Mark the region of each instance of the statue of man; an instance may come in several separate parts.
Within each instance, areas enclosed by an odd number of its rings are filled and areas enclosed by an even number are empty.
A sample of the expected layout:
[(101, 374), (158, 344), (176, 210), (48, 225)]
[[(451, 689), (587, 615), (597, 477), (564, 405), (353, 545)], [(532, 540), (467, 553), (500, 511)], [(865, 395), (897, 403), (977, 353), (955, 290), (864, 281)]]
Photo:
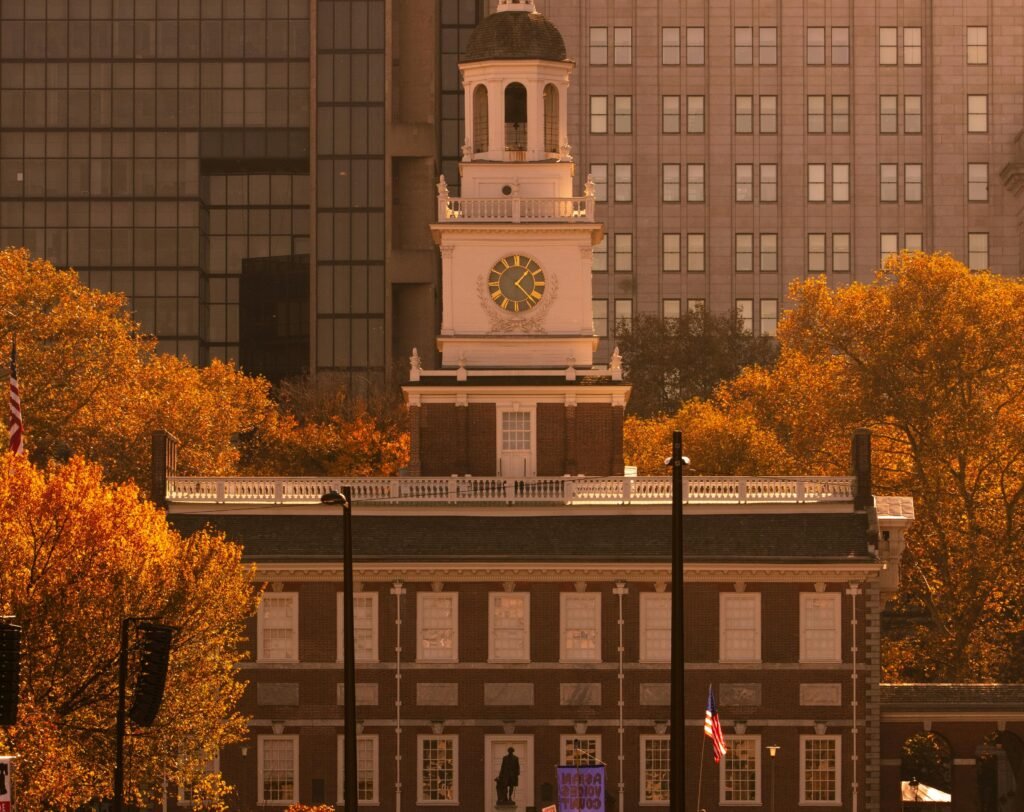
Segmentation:
[(499, 773), (498, 782), (499, 794), (498, 803), (512, 803), (515, 789), (518, 785), (520, 770), (520, 764), (513, 747), (509, 747), (507, 755), (503, 757)]

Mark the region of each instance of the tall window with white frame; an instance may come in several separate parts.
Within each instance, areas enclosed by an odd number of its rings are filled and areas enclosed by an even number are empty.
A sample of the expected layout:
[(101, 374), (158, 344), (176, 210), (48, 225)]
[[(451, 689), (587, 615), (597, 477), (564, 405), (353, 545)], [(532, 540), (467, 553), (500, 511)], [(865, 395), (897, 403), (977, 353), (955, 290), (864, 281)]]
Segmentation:
[(669, 800), (670, 768), (670, 740), (668, 735), (640, 735), (640, 793), (639, 800), (641, 804), (667, 804)]
[(833, 805), (841, 802), (840, 787), (840, 735), (800, 735), (800, 794), (799, 799), (801, 804), (822, 804)]
[[(375, 662), (379, 661), (378, 640), (378, 592), (358, 592), (353, 594), (354, 616), (355, 648), (356, 662)], [(345, 602), (343, 593), (337, 592), (337, 661), (342, 662), (344, 653), (343, 636)]]
[(457, 803), (459, 798), (458, 753), (458, 735), (419, 735), (417, 739), (417, 802), (421, 804), (446, 803)]
[(257, 660), (265, 662), (298, 662), (298, 593), (265, 592), (261, 600), (257, 620)]
[(761, 789), (760, 766), (761, 737), (754, 735), (734, 735), (726, 737), (727, 751), (720, 764), (720, 784), (719, 801), (724, 806), (757, 804), (761, 802)]
[(262, 735), (257, 737), (258, 788), (260, 804), (286, 806), (298, 801), (297, 779), (298, 777), (299, 739), (298, 735)]
[(420, 591), (417, 595), (417, 661), (422, 662), (437, 662), (452, 663), (458, 661), (458, 592), (447, 592)]
[[(356, 792), (358, 804), (375, 805), (379, 803), (379, 735), (361, 734), (357, 736), (356, 748), (357, 754), (357, 768)], [(337, 745), (338, 805), (344, 807), (344, 734), (338, 736)]]
[[(720, 662), (761, 662), (761, 593), (735, 593), (721, 592), (720, 597), (720, 623), (719, 658)], [(741, 318), (745, 319), (745, 314), (741, 314)], [(752, 306), (750, 319), (752, 323)], [(750, 300), (736, 300), (745, 302)]]
[(670, 661), (671, 649), (671, 593), (643, 592), (640, 595), (640, 626), (639, 657), (641, 663), (664, 663)]
[(488, 658), (490, 662), (529, 662), (530, 658), (529, 592), (492, 592), (489, 596), (489, 653)]
[(577, 764), (584, 766), (600, 763), (601, 757), (601, 735), (587, 733), (580, 735), (572, 735), (564, 734), (560, 736), (561, 764), (566, 765), (573, 765)]
[(841, 661), (841, 594), (836, 592), (824, 593), (800, 593), (800, 662), (836, 663)]
[(560, 662), (593, 663), (601, 661), (601, 594), (597, 592), (563, 592), (560, 596), (561, 643), (560, 648)]
[(987, 270), (989, 267), (989, 234), (984, 232), (972, 232), (968, 234), (968, 265), (971, 270)]

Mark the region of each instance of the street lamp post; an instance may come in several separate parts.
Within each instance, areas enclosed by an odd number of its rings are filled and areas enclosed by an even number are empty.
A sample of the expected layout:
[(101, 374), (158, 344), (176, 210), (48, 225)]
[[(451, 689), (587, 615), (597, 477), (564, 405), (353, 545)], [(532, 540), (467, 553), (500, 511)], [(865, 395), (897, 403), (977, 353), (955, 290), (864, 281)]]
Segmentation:
[(683, 469), (690, 461), (682, 455), (682, 439), (680, 431), (673, 431), (672, 456), (665, 462), (672, 467), (672, 548), (671, 643), (670, 776), (669, 794), (671, 809), (675, 812), (682, 812), (685, 808), (685, 764), (684, 749), (685, 745), (684, 634), (683, 569)]
[(770, 797), (770, 812), (775, 812), (775, 794), (776, 780), (775, 773), (776, 759), (778, 752), (781, 748), (778, 744), (774, 744), (767, 747), (769, 753), (771, 766), (770, 771), (771, 784)]
[(357, 788), (357, 759), (355, 656), (352, 536), (351, 527), (351, 487), (343, 486), (340, 492), (332, 490), (322, 495), (321, 502), (327, 505), (341, 505), (343, 510), (342, 562), (343, 566), (343, 650), (344, 752), (343, 756), (344, 774), (344, 784), (343, 801), (347, 812), (354, 812), (358, 807)]

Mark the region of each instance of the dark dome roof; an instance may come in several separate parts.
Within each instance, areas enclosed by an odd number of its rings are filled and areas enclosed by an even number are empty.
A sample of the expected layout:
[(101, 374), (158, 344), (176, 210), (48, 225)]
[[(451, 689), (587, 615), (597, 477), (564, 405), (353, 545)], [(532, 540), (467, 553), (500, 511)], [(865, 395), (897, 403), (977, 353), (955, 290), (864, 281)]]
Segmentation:
[(509, 59), (565, 61), (567, 57), (565, 43), (558, 29), (541, 14), (517, 11), (513, 12), (504, 11), (490, 14), (474, 30), (462, 62)]

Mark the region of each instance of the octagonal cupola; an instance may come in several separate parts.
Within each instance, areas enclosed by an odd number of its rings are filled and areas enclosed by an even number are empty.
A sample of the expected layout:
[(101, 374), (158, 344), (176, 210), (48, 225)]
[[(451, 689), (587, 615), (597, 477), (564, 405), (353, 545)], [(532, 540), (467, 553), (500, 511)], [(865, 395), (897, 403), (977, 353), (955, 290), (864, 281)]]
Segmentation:
[(567, 95), (573, 62), (567, 59), (565, 43), (559, 30), (538, 11), (534, 0), (499, 0), (496, 11), (482, 21), (474, 31), (460, 65), (465, 97), (466, 142), (463, 148), (464, 161), (524, 162), (568, 159), (567, 126)]

